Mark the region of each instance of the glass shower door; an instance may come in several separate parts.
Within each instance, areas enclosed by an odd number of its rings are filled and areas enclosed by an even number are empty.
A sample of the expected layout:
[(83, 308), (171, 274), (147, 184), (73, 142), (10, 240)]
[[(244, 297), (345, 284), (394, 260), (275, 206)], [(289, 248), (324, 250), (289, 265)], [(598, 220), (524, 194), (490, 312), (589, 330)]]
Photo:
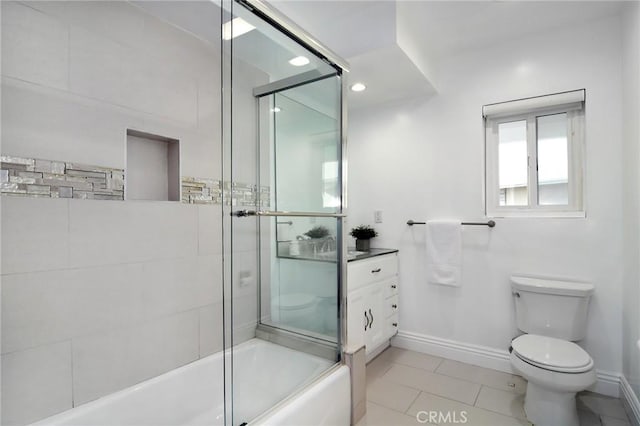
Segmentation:
[(268, 173), (261, 173), (261, 178), (267, 178), (273, 192), (271, 199), (275, 215), (261, 220), (261, 238), (268, 238), (269, 250), (261, 254), (261, 263), (269, 265), (269, 275), (261, 274), (260, 321), (264, 326), (313, 337), (326, 342), (338, 343), (338, 296), (340, 223), (341, 195), (341, 180), (340, 77), (336, 75), (291, 88), (287, 88), (260, 97), (260, 132), (262, 138), (268, 138), (268, 143), (261, 143), (261, 164), (269, 164)]
[(224, 219), (225, 417), (225, 424), (238, 425), (252, 421), (317, 378), (339, 360), (340, 337), (339, 316), (342, 226), (341, 133), (342, 69), (319, 55), (260, 10), (259, 3), (224, 1), (223, 32), (223, 131)]

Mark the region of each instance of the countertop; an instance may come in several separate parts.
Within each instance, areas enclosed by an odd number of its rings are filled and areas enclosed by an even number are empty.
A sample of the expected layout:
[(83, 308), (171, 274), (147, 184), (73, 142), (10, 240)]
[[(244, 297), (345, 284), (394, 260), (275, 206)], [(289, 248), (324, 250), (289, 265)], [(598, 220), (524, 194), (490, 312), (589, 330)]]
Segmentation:
[[(372, 248), (368, 251), (356, 251), (355, 247), (348, 247), (347, 260), (348, 262), (361, 260), (392, 253), (398, 252), (398, 249), (380, 248)], [(301, 260), (319, 261), (322, 262), (336, 263), (336, 251), (330, 251), (328, 252), (321, 252), (313, 254), (299, 255), (279, 255), (278, 258)]]
[(372, 248), (366, 252), (356, 251), (355, 247), (348, 247), (348, 253), (347, 258), (348, 262), (360, 260), (382, 255), (398, 252), (398, 249), (382, 248)]

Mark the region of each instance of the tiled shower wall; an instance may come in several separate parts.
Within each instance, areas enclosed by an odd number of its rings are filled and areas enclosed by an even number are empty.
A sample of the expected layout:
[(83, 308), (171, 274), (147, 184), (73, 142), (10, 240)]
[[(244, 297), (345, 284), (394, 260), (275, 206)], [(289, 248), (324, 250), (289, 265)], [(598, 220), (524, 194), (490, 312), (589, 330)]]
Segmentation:
[[(26, 424), (114, 392), (222, 349), (222, 305), (221, 206), (215, 204), (226, 185), (220, 182), (220, 40), (208, 43), (154, 17), (127, 2), (4, 2), (2, 6), (2, 155), (34, 161), (2, 174), (3, 190), (25, 191), (23, 196), (2, 196), (2, 425)], [(63, 197), (74, 196), (122, 198), (120, 177), (126, 167), (126, 129), (135, 129), (180, 141), (183, 202), (90, 200)], [(236, 113), (253, 114), (255, 109), (251, 89), (266, 82), (266, 75), (237, 63), (238, 79)], [(255, 278), (256, 226), (250, 220), (237, 227), (236, 263)], [(257, 295), (255, 280), (236, 292), (239, 307), (233, 324), (250, 331), (256, 319)], [(239, 146), (244, 161), (235, 168), (240, 182), (255, 182), (255, 151)], [(267, 191), (240, 184), (228, 189), (240, 203), (255, 203)], [(220, 15), (211, 2), (188, 2), (195, 15), (214, 24)], [(255, 119), (248, 118), (237, 133), (255, 134)], [(40, 171), (38, 159), (53, 160), (49, 169)]]

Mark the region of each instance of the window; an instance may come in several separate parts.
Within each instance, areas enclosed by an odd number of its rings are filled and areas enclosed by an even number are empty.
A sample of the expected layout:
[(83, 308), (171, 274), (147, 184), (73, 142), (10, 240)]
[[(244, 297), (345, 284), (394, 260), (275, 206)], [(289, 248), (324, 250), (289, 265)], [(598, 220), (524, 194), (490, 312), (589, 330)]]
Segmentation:
[(584, 217), (583, 198), (583, 139), (585, 90), (557, 94), (483, 106), (486, 135), (486, 212), (488, 216), (521, 216)]

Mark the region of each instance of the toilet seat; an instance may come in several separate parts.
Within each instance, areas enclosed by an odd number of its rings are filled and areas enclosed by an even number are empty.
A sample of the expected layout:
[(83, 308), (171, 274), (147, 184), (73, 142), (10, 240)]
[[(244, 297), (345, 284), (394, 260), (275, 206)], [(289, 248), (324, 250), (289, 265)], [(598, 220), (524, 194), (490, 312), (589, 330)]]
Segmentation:
[(582, 373), (591, 370), (594, 364), (588, 353), (575, 343), (560, 339), (532, 334), (525, 334), (513, 340), (512, 345), (514, 354), (527, 363), (546, 370), (563, 373)]

